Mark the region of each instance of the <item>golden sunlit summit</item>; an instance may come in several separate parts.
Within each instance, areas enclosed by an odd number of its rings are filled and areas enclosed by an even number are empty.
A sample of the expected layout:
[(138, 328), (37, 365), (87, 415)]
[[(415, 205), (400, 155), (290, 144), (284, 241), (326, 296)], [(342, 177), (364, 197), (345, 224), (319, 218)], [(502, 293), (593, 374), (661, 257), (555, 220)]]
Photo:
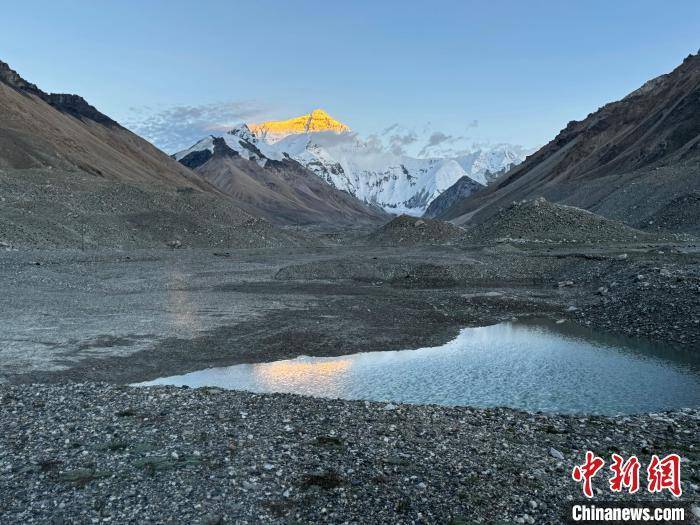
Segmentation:
[(329, 131), (339, 133), (350, 131), (348, 126), (335, 119), (322, 109), (316, 109), (304, 115), (286, 120), (276, 121), (269, 121), (256, 124), (248, 124), (249, 129), (259, 137), (268, 139), (275, 138), (279, 138), (294, 134), (299, 134), (313, 132), (322, 132)]

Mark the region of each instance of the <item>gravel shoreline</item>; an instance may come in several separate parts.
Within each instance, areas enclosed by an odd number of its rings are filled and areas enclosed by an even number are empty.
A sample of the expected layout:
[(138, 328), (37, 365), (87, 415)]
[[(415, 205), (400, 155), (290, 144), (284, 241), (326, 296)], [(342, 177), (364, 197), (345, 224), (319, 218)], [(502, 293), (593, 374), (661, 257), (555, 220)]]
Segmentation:
[[(390, 404), (319, 399), (290, 395), (263, 395), (215, 389), (138, 388), (92, 383), (68, 383), (56, 385), (0, 385), (0, 523), (327, 523), (463, 523), (474, 522), (561, 523), (568, 503), (581, 499), (581, 490), (570, 478), (572, 465), (582, 462), (586, 449), (595, 451), (609, 462), (611, 453), (638, 455), (644, 467), (652, 454), (678, 453), (682, 458), (683, 502), (694, 502), (700, 495), (700, 410), (689, 409), (660, 414), (614, 417), (533, 414), (502, 408), (485, 409)], [(607, 492), (607, 475), (595, 478), (596, 502), (622, 499)], [(666, 492), (654, 498), (672, 498)]]

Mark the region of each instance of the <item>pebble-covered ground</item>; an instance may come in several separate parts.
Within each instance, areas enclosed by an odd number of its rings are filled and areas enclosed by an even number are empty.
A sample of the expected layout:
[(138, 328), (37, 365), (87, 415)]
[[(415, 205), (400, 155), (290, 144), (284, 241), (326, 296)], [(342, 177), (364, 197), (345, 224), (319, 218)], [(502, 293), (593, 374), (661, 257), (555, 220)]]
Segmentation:
[(154, 187), (116, 182), (84, 173), (54, 169), (28, 169), (16, 170), (0, 168), (0, 249), (5, 247), (24, 249), (36, 248), (113, 249), (148, 249), (172, 247), (208, 247), (229, 248), (289, 247), (310, 244), (305, 236), (298, 232), (276, 228), (265, 220), (247, 214), (231, 202), (213, 195), (181, 188), (177, 191), (164, 190)]
[[(638, 455), (645, 467), (651, 455), (681, 454), (684, 501), (698, 502), (700, 411), (615, 418), (526, 414), (512, 410), (390, 405), (191, 389), (136, 389), (118, 385), (213, 366), (307, 355), (338, 355), (364, 350), (391, 350), (443, 344), (465, 326), (478, 326), (516, 317), (545, 317), (676, 344), (692, 352), (700, 348), (698, 249), (694, 244), (582, 246), (498, 243), (487, 246), (410, 248), (335, 247), (326, 249), (96, 251), (4, 251), (0, 267), (0, 321), (0, 397), (0, 524), (58, 523), (562, 523), (569, 504), (582, 495), (570, 472), (590, 448), (610, 462), (610, 454)], [(71, 384), (66, 381), (106, 381), (113, 384)], [(598, 492), (595, 502), (610, 499), (608, 492)], [(607, 475), (594, 486), (606, 489)]]
[(360, 242), (367, 243), (373, 246), (409, 246), (451, 244), (463, 238), (465, 233), (463, 229), (450, 223), (425, 217), (421, 218), (405, 215), (401, 215), (373, 232)]
[[(579, 208), (549, 202), (542, 197), (534, 200), (517, 202), (501, 210), (490, 219), (469, 229), (466, 235), (467, 242), (492, 242), (499, 239), (510, 239), (522, 242), (586, 243), (599, 244), (621, 242), (632, 242), (664, 238), (662, 234), (657, 236), (634, 229), (619, 221), (615, 221)], [(672, 235), (666, 234), (666, 238), (672, 238)]]
[(579, 293), (588, 294), (588, 300), (576, 303), (582, 308), (571, 313), (583, 324), (595, 326), (606, 331), (614, 331), (622, 334), (683, 345), (691, 351), (698, 351), (700, 347), (700, 267), (697, 256), (681, 255), (667, 252), (674, 251), (664, 248), (651, 250), (645, 254), (621, 254), (595, 265), (589, 265), (584, 272), (572, 273), (571, 285), (565, 280), (565, 287), (573, 289), (579, 288)]
[[(682, 459), (682, 499), (696, 514), (700, 477), (700, 411), (692, 410), (617, 418), (531, 414), (505, 409), (482, 409), (400, 405), (315, 399), (288, 395), (259, 395), (214, 389), (134, 388), (104, 384), (0, 385), (0, 523), (342, 523), (562, 523), (570, 501), (582, 499), (580, 488), (571, 478), (571, 470), (590, 449), (610, 462), (610, 454), (638, 455), (644, 467), (652, 454), (678, 453)], [(607, 475), (594, 479), (595, 502), (621, 498), (607, 493)], [(672, 498), (666, 493), (654, 498)]]

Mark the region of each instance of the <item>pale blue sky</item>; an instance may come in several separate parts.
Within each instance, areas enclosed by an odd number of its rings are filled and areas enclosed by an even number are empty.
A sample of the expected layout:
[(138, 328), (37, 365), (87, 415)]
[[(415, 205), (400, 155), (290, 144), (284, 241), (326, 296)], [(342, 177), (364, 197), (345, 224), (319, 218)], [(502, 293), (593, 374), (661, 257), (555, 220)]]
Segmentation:
[(0, 58), (45, 90), (79, 93), (105, 113), (154, 137), (168, 151), (187, 144), (210, 127), (232, 124), (236, 119), (286, 118), (320, 106), (365, 136), (399, 123), (405, 135), (414, 130), (421, 140), (435, 132), (472, 141), (510, 142), (531, 147), (548, 142), (569, 120), (579, 119), (609, 101), (618, 99), (650, 78), (671, 70), (700, 46), (700, 1), (685, 1), (461, 1), (245, 1), (54, 1), (14, 2), (3, 7)]

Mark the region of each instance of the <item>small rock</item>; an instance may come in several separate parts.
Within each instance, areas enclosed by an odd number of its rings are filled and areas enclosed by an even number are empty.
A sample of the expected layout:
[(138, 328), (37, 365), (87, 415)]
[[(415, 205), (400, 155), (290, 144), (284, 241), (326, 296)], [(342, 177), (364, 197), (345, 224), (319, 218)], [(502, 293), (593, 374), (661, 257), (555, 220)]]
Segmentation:
[(223, 516), (216, 514), (207, 514), (202, 520), (202, 524), (205, 525), (223, 525), (224, 521), (224, 520)]
[(560, 460), (564, 460), (564, 456), (561, 452), (556, 449), (552, 447), (550, 447), (549, 451), (549, 455), (555, 458)]

